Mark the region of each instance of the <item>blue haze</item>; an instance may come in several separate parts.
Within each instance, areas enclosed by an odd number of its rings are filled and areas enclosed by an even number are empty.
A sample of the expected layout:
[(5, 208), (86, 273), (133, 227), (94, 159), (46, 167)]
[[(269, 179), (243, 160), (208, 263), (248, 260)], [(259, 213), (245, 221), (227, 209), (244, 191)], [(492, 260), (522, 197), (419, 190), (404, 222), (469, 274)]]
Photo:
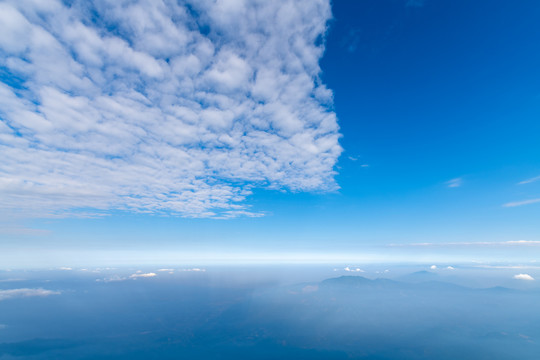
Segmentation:
[[(3, 298), (0, 302), (0, 359), (207, 359), (502, 359), (536, 359), (540, 348), (538, 286), (525, 286), (517, 280), (510, 282), (513, 288), (497, 286), (472, 287), (463, 285), (469, 277), (481, 277), (481, 271), (469, 268), (456, 269), (459, 275), (450, 275), (433, 270), (412, 272), (414, 268), (391, 268), (393, 275), (376, 275), (373, 267), (357, 276), (323, 267), (275, 267), (209, 268), (202, 272), (160, 272), (154, 277), (128, 278), (135, 269), (65, 270), (2, 272), (2, 281), (14, 276), (10, 282), (0, 282), (0, 300), (4, 289), (16, 287), (49, 289), (60, 293), (42, 297)], [(504, 282), (505, 272), (500, 270), (495, 277), (499, 284)], [(297, 282), (300, 277), (310, 281)]]

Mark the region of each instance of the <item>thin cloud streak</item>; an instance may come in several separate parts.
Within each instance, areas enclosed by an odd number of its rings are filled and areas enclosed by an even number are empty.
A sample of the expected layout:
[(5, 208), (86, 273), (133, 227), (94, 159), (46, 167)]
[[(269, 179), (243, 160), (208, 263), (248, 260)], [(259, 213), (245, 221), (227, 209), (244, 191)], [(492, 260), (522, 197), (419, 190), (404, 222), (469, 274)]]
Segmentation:
[(517, 184), (520, 185), (532, 183), (540, 180), (540, 176), (538, 176), (528, 179), (522, 181)]
[(446, 182), (447, 186), (450, 188), (456, 188), (461, 186), (463, 182), (463, 179), (461, 178), (455, 178)]
[(540, 241), (534, 240), (517, 240), (513, 241), (489, 242), (490, 241), (482, 242), (457, 242), (425, 243), (419, 243), (397, 244), (389, 244), (388, 247), (449, 247), (472, 246), (540, 246)]
[(540, 198), (536, 198), (538, 199), (523, 200), (525, 201), (510, 202), (502, 205), (504, 207), (515, 207), (532, 204), (540, 202)]

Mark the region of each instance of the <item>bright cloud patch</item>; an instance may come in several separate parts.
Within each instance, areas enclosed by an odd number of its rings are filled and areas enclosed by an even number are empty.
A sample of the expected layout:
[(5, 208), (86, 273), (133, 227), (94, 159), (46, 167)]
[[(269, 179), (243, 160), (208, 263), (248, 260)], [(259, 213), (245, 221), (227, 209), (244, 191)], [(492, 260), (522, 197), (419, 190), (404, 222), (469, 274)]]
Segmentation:
[(339, 131), (332, 105), (332, 93), (321, 83), (319, 61), (323, 53), (322, 41), (331, 12), (328, 0), (236, 1), (128, 1), (55, 1), (10, 0), (0, 3), (0, 177), (1, 208), (6, 212), (20, 211), (37, 216), (76, 213), (85, 209), (138, 211), (196, 217), (260, 216), (248, 209), (244, 202), (254, 186), (295, 191), (328, 191), (336, 189), (333, 168), (342, 149), (338, 143)]
[(57, 291), (48, 290), (40, 288), (35, 289), (27, 288), (22, 288), (19, 289), (0, 290), (0, 301), (8, 299), (16, 298), (33, 297), (44, 297), (52, 295), (57, 295), (61, 293)]
[(130, 275), (130, 278), (134, 279), (139, 278), (148, 278), (157, 276), (157, 274), (155, 273), (138, 273)]
[(531, 275), (527, 274), (518, 274), (513, 277), (515, 279), (522, 280), (526, 280), (531, 281), (535, 280)]
[(345, 271), (352, 272), (366, 272), (360, 268), (356, 267), (350, 267), (348, 266), (344, 268)]

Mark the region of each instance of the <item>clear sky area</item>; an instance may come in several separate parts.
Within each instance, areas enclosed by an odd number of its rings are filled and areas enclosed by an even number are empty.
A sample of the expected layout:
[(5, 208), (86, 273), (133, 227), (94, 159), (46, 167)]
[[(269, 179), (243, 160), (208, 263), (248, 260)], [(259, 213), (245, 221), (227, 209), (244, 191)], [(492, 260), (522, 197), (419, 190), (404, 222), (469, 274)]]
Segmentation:
[(4, 1), (0, 3), (0, 141), (0, 267), (78, 266), (141, 263), (269, 263), (273, 262), (368, 263), (434, 263), (446, 266), (470, 262), (534, 266), (540, 251), (540, 1), (373, 0), (351, 1), (283, 1), (272, 2), (118, 2)]

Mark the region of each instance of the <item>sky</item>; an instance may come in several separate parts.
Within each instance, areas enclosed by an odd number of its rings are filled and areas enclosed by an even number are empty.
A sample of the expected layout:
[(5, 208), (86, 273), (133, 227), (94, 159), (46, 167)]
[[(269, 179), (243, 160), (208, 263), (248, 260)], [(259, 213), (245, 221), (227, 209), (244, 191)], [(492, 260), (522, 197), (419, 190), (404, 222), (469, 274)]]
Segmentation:
[(540, 256), (540, 68), (540, 28), (537, 24), (540, 6), (536, 1), (423, 1), (419, 0), (305, 1), (94, 1), (7, 1), (0, 2), (0, 7), (0, 101), (0, 262), (6, 267), (146, 262), (417, 262), (509, 262), (529, 265)]

